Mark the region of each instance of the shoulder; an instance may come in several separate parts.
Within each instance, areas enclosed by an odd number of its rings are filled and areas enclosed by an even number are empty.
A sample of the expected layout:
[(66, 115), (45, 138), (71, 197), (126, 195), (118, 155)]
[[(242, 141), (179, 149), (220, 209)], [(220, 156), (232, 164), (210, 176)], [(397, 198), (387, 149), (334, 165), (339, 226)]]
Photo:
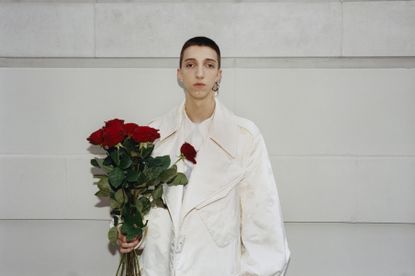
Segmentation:
[(243, 163), (246, 163), (253, 155), (255, 151), (259, 149), (262, 142), (264, 142), (261, 132), (259, 128), (252, 120), (239, 116), (235, 115), (235, 121), (238, 129), (239, 137), (238, 153), (241, 158)]
[(176, 111), (177, 107), (171, 109), (165, 113), (154, 117), (146, 124), (154, 128), (160, 128), (160, 127), (164, 121), (169, 120), (170, 120), (176, 115)]
[(260, 135), (260, 131), (258, 127), (253, 121), (243, 117), (236, 115), (234, 115), (236, 124), (241, 133), (245, 133), (243, 134), (253, 137), (257, 137), (255, 136)]
[(220, 106), (222, 111), (225, 116), (224, 115), (225, 120), (229, 120), (232, 124), (236, 125), (236, 126), (239, 131), (239, 135), (244, 135), (254, 137), (260, 134), (260, 131), (257, 125), (251, 120), (241, 116), (237, 114), (231, 110), (221, 103), (220, 102)]

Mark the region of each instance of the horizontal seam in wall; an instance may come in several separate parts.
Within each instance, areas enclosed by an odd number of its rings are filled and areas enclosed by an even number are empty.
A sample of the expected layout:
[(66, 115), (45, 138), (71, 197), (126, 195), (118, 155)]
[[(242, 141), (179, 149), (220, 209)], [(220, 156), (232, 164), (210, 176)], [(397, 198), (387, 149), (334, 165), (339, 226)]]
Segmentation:
[[(226, 57), (222, 58), (222, 64), (223, 68), (415, 68), (415, 57), (411, 56), (399, 57), (381, 57), (374, 56), (370, 57)], [(28, 68), (34, 67), (35, 68), (177, 68), (178, 64), (178, 58), (174, 57), (107, 57), (87, 58), (77, 57), (0, 57), (0, 68), (19, 68), (23, 67)]]
[(369, 225), (367, 224), (374, 225), (415, 225), (415, 222), (371, 222), (353, 221), (286, 221), (283, 223), (288, 224), (358, 224)]
[(369, 154), (371, 155), (363, 154), (312, 154), (270, 154), (271, 157), (284, 158), (337, 158), (415, 158), (415, 155), (410, 154), (406, 155), (396, 154)]
[[(0, 3), (99, 3), (111, 3), (115, 4), (130, 3), (183, 3), (181, 2), (190, 3), (201, 3), (200, 0), (151, 0), (0, 0)], [(341, 3), (354, 2), (373, 2), (373, 0), (258, 0), (206, 0), (202, 2), (221, 3), (225, 2), (230, 3), (280, 3), (289, 2), (287, 3), (296, 2), (303, 3), (316, 2), (328, 3), (335, 2)], [(415, 1), (415, 0), (376, 0), (376, 2), (389, 2), (404, 1), (406, 2)]]
[[(389, 154), (375, 154), (367, 155), (361, 154), (363, 155), (356, 154), (352, 155), (348, 154), (341, 155), (343, 154), (270, 154), (270, 157), (281, 158), (343, 158), (347, 159), (354, 158), (393, 158), (400, 159), (398, 158), (407, 159), (415, 158), (415, 155), (403, 155), (395, 154), (397, 155)], [(94, 153), (88, 154), (13, 154), (1, 153), (0, 158), (59, 158), (57, 159), (74, 158), (91, 159), (91, 158), (103, 156), (103, 154), (92, 154)]]
[[(347, 224), (378, 225), (415, 225), (415, 222), (366, 222), (358, 221), (360, 222), (342, 221), (284, 221), (285, 224)], [(0, 219), (0, 221), (97, 221), (108, 222), (112, 219)]]

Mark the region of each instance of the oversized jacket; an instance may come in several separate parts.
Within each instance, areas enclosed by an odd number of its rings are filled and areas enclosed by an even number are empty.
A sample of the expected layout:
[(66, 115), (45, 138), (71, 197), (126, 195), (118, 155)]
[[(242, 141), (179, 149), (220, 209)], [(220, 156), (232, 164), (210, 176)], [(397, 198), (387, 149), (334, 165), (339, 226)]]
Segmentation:
[[(177, 198), (183, 187), (165, 187), (163, 197), (168, 209), (154, 208), (150, 211), (147, 231), (141, 246), (143, 250), (140, 263), (143, 276), (257, 276), (284, 275), (290, 258), (277, 189), (265, 143), (262, 135), (254, 123), (232, 113), (216, 98), (215, 111), (206, 141), (197, 153), (197, 162), (190, 176), (180, 209)], [(169, 154), (172, 161), (176, 160), (179, 153), (174, 146), (178, 137), (177, 132), (181, 124), (184, 100), (179, 106), (149, 124), (153, 127), (159, 129), (161, 137), (156, 142), (153, 154), (157, 156)]]

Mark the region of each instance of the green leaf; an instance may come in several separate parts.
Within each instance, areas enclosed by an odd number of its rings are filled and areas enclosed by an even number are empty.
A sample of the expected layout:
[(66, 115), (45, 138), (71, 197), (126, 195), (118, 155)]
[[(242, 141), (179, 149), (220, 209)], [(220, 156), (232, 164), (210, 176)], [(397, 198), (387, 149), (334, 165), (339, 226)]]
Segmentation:
[(110, 199), (110, 205), (111, 209), (118, 209), (122, 207), (122, 206), (119, 202), (114, 199)]
[(120, 162), (119, 166), (121, 169), (125, 169), (129, 168), (132, 164), (132, 160), (131, 159), (127, 153), (123, 154), (121, 154), (120, 157)]
[(139, 144), (132, 139), (131, 138), (127, 138), (122, 142), (122, 146), (128, 150), (126, 151), (136, 151), (138, 150), (138, 146)]
[(111, 227), (108, 232), (108, 238), (112, 243), (116, 243), (116, 242), (118, 238), (118, 231), (116, 227), (114, 226), (115, 227)]
[(139, 198), (138, 199), (136, 202), (136, 207), (139, 212), (144, 215), (148, 213), (149, 212), (151, 207), (151, 203), (149, 199), (147, 197), (143, 196)]
[(142, 216), (140, 212), (133, 206), (131, 206), (127, 205), (123, 210), (123, 214), (124, 222), (122, 226), (121, 225), (121, 230), (123, 234), (127, 236), (127, 240), (131, 240), (138, 236), (142, 236), (142, 229), (144, 225), (142, 221)]
[(151, 154), (154, 148), (154, 144), (148, 143), (147, 142), (145, 146), (140, 146), (139, 151), (140, 156), (144, 159), (149, 157)]
[(112, 170), (111, 166), (108, 166), (104, 164), (104, 159), (94, 158), (96, 159), (91, 160), (91, 164), (95, 167), (97, 167), (101, 169), (105, 172), (108, 173)]
[(161, 173), (168, 169), (168, 168), (170, 164), (170, 156), (166, 155), (165, 156), (161, 156), (154, 158), (150, 157), (145, 160), (146, 167), (144, 168), (143, 172), (148, 178), (149, 179), (155, 179), (159, 177)]
[(160, 172), (162, 171), (157, 168), (150, 167), (146, 167), (145, 169), (144, 167), (143, 173), (148, 180), (154, 179), (157, 178), (158, 174), (162, 173)]
[(169, 182), (168, 181), (168, 185), (186, 185), (188, 182), (188, 180), (185, 174), (180, 172), (178, 172), (174, 178)]
[(152, 201), (152, 205), (155, 206), (162, 208), (167, 208), (167, 206), (166, 206), (161, 198), (160, 198), (156, 200), (154, 200)]
[(143, 173), (139, 173), (139, 176), (136, 183), (137, 183), (136, 186), (140, 186), (150, 180), (145, 176), (145, 174)]
[(97, 183), (98, 188), (102, 191), (106, 191), (110, 192), (111, 190), (111, 188), (108, 181), (108, 177), (107, 176), (103, 176), (98, 178), (100, 178), (100, 179)]
[(129, 241), (133, 240), (136, 237), (141, 237), (142, 235), (142, 228), (132, 225), (128, 223), (123, 223), (121, 227), (121, 231), (126, 237), (128, 242)]
[(170, 156), (168, 155), (164, 155), (166, 156), (159, 156), (154, 158), (150, 158), (146, 159), (147, 166), (152, 168), (153, 167), (158, 167), (163, 168), (163, 170), (167, 169), (169, 167), (170, 163)]
[(100, 190), (96, 192), (95, 195), (99, 197), (108, 197), (110, 196), (110, 192), (108, 191)]
[(98, 163), (96, 157), (95, 159), (91, 159), (90, 163), (91, 163), (92, 166), (99, 168), (100, 167)]
[(118, 188), (122, 183), (125, 178), (124, 173), (120, 168), (117, 167), (112, 170), (112, 171), (108, 173), (108, 176), (109, 182), (113, 188)]
[(155, 190), (152, 193), (153, 200), (155, 200), (160, 199), (163, 193), (163, 189), (162, 185), (158, 185), (160, 186), (157, 186)]
[(139, 177), (139, 171), (132, 169), (131, 169), (127, 171), (126, 180), (129, 182), (137, 182)]
[(142, 216), (140, 212), (138, 211), (136, 207), (131, 205), (127, 205), (126, 208), (123, 209), (123, 214), (124, 222), (126, 222), (128, 224), (135, 225), (141, 227), (144, 225), (142, 221)]
[(128, 199), (123, 189), (119, 189), (114, 195), (114, 199), (119, 203), (121, 204), (121, 205), (126, 203), (128, 200)]
[(113, 161), (116, 166), (119, 166), (120, 162), (119, 152), (117, 147), (112, 147), (114, 148), (110, 148), (108, 151), (112, 161)]
[(112, 166), (114, 165), (112, 160), (110, 156), (108, 156), (104, 159), (103, 164), (104, 165), (108, 166)]
[(177, 167), (178, 166), (174, 165), (172, 167), (168, 169), (163, 171), (160, 175), (160, 180), (162, 183), (166, 183), (170, 181), (176, 176), (177, 171)]

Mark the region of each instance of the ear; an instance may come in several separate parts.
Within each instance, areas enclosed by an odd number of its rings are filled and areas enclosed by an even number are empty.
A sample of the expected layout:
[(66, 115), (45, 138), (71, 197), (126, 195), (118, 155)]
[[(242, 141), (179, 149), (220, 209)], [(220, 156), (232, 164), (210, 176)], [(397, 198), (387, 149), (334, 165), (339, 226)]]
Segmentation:
[(177, 78), (178, 80), (182, 80), (182, 73), (180, 68), (177, 68)]
[(222, 75), (222, 69), (219, 69), (217, 76), (217, 80), (220, 84), (221, 81)]

